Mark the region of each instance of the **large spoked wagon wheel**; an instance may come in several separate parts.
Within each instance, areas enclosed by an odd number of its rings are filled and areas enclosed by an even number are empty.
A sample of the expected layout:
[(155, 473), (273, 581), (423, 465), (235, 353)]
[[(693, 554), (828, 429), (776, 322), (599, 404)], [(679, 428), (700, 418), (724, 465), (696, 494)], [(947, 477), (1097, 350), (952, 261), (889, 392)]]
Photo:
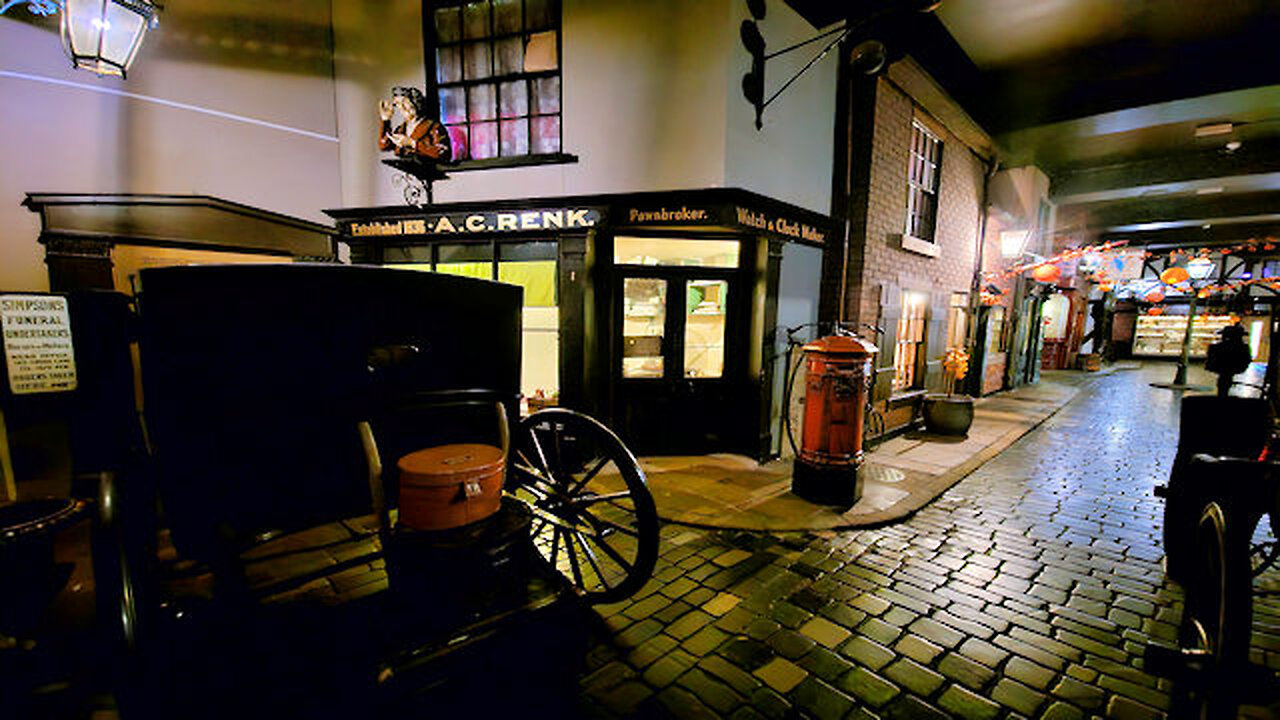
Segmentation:
[(1180, 630), (1181, 647), (1202, 654), (1204, 672), (1195, 686), (1182, 694), (1182, 699), (1191, 701), (1188, 716), (1202, 718), (1234, 717), (1239, 697), (1241, 673), (1247, 668), (1252, 624), (1252, 571), (1250, 558), (1251, 540), (1259, 515), (1212, 501), (1205, 506), (1196, 529), (1196, 546), (1186, 585), (1186, 604)]
[(655, 506), (642, 471), (633, 455), (613, 432), (593, 418), (568, 409), (552, 408), (535, 413), (522, 421), (511, 442), (509, 488), (532, 507), (534, 515), (532, 530), (534, 543), (542, 557), (569, 580), (587, 601), (594, 603), (612, 602), (632, 595), (651, 577), (658, 553), (658, 523)]

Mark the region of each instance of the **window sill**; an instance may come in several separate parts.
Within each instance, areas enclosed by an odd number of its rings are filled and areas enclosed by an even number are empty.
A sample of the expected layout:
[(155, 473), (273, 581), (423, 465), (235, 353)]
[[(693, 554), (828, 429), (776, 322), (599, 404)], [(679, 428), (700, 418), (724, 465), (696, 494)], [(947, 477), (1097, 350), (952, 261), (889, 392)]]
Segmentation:
[(462, 172), (466, 171), (521, 167), (556, 164), (577, 163), (579, 158), (575, 155), (560, 153), (551, 154), (533, 155), (468, 160), (440, 166), (446, 172)]
[(940, 255), (940, 248), (935, 242), (915, 237), (908, 234), (901, 234), (901, 245), (902, 249), (919, 254), (935, 258)]
[(924, 397), (926, 389), (913, 389), (893, 392), (888, 399), (888, 404), (890, 408), (902, 406), (911, 403), (920, 398)]

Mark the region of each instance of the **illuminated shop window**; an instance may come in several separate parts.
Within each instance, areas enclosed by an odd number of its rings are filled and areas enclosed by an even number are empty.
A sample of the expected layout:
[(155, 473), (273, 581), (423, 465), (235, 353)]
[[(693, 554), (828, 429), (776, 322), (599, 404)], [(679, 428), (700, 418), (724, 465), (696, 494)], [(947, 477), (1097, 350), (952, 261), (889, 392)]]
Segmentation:
[(661, 266), (677, 266), (734, 268), (738, 266), (740, 243), (735, 240), (699, 240), (664, 238), (647, 238), (618, 236), (614, 242), (614, 264)]
[(968, 293), (958, 292), (953, 292), (950, 296), (947, 325), (947, 349), (956, 348), (965, 348), (967, 343), (968, 325)]
[(902, 308), (896, 338), (894, 390), (907, 390), (919, 387), (922, 379), (919, 369), (924, 353), (924, 342), (927, 316), (928, 294), (922, 292), (902, 291)]
[[(425, 245), (385, 249), (389, 267), (428, 271), (498, 281), (520, 286), (523, 290), (521, 393), (527, 397), (553, 397), (559, 392), (559, 318), (557, 284), (557, 243), (553, 240), (496, 244), (489, 242), (482, 243)], [(434, 256), (434, 263), (420, 260)]]
[(489, 0), (481, 2), (454, 2), (443, 0), (425, 3), (424, 9), (434, 21), (435, 35), (434, 67), (442, 122), (450, 133), (454, 160), (481, 160), (559, 154), (562, 148), (561, 108), (560, 7), (558, 0)]

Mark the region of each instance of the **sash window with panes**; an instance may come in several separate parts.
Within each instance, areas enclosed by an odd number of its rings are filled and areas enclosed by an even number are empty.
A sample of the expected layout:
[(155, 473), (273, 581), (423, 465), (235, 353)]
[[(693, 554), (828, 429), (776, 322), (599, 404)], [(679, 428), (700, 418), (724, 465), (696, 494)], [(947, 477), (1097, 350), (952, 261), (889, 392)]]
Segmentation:
[(434, 52), (427, 53), (435, 65), (427, 71), (434, 76), (441, 121), (449, 132), (455, 162), (477, 161), (487, 165), (517, 164), (562, 157), (560, 5), (559, 0), (494, 0), (458, 2), (428, 0), (424, 5), (434, 29)]
[(908, 185), (908, 205), (905, 231), (910, 237), (929, 242), (934, 242), (938, 200), (942, 146), (941, 140), (917, 121), (913, 121), (909, 160)]
[(897, 331), (894, 364), (895, 369), (893, 387), (896, 392), (915, 389), (921, 386), (923, 378), (920, 372), (923, 359), (929, 295), (923, 292), (903, 291), (901, 297), (902, 306)]

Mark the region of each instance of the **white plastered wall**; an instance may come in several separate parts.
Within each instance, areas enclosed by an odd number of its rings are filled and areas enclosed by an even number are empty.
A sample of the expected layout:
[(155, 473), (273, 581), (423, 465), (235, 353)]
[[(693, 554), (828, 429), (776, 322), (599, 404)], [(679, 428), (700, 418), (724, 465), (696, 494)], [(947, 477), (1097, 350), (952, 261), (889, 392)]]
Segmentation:
[[(739, 38), (739, 25), (747, 16), (744, 2), (733, 0), (563, 0), (563, 151), (578, 158), (574, 163), (517, 168), (458, 171), (434, 186), (436, 203), (550, 196), (721, 187), (742, 187), (824, 213), (828, 213), (835, 86), (835, 52), (817, 64), (766, 111), (764, 132), (755, 131), (753, 111), (741, 94), (741, 77), (751, 62)], [(338, 132), (341, 139), (345, 206), (402, 205), (402, 192), (391, 184), (395, 171), (381, 165), (375, 142), (378, 125), (375, 103), (399, 83), (423, 87), (420, 1), (386, 0), (374, 11), (358, 0), (334, 0)], [(774, 50), (817, 33), (783, 3), (772, 3), (760, 29)], [(822, 47), (817, 44), (769, 62), (769, 90), (775, 89)]]
[(149, 35), (127, 80), (104, 78), (71, 68), (58, 37), (57, 18), (32, 18), (21, 4), (0, 17), (0, 174), (0, 290), (45, 290), (47, 283), (37, 215), (20, 206), (26, 192), (208, 194), (315, 221), (328, 220), (320, 211), (341, 201), (327, 0), (280, 4), (241, 0), (190, 0), (165, 6), (158, 30)]

